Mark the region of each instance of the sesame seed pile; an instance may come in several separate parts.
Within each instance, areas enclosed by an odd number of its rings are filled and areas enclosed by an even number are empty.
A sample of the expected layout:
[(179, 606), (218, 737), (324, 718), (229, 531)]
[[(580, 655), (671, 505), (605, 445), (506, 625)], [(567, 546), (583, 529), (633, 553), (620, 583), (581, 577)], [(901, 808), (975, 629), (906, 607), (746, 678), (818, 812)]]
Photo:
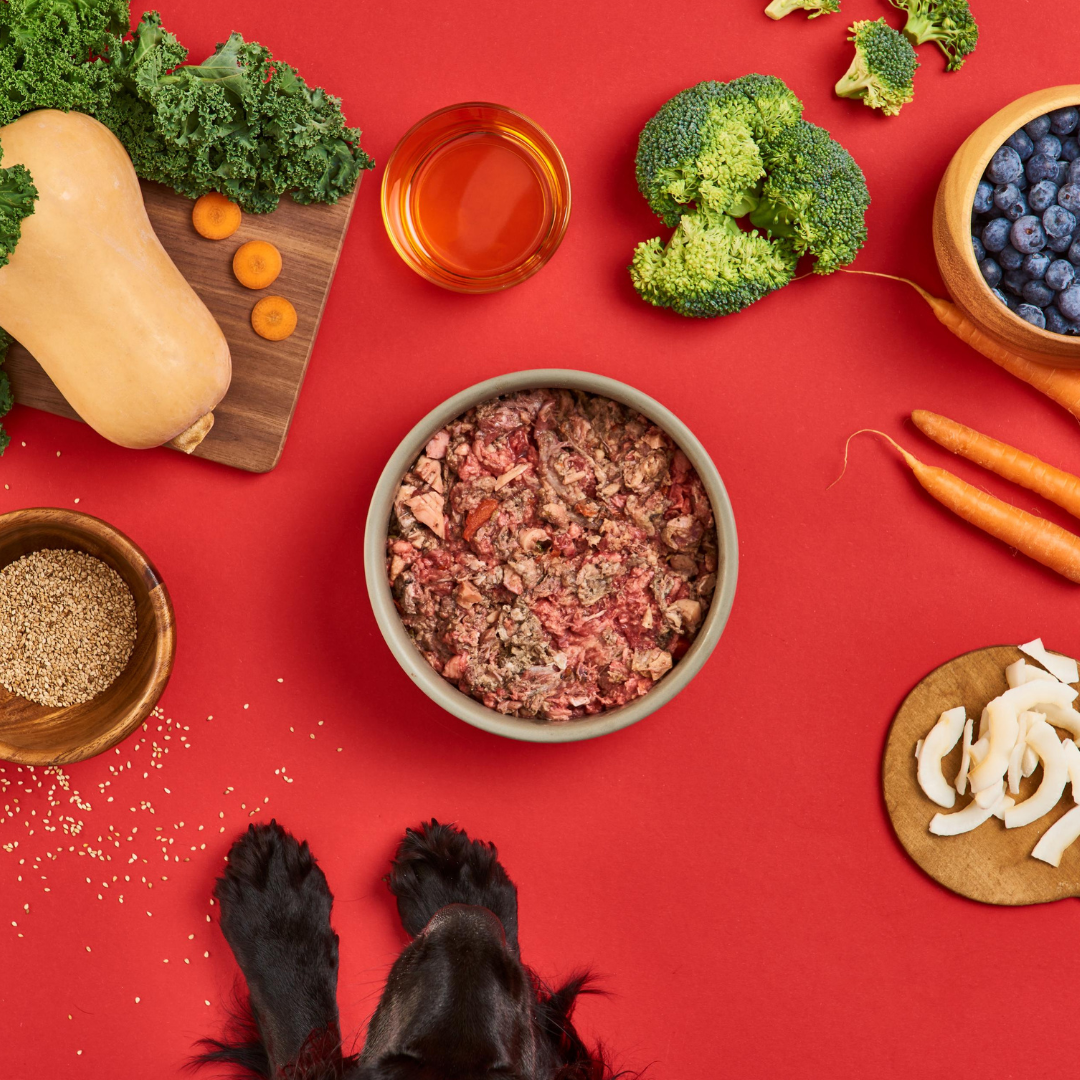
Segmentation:
[(10, 692), (45, 706), (66, 707), (87, 701), (109, 687), (126, 666), (134, 646), (136, 634), (136, 605), (130, 590), (119, 574), (104, 562), (83, 552), (67, 550), (44, 550), (28, 554), (0, 570), (0, 682)]

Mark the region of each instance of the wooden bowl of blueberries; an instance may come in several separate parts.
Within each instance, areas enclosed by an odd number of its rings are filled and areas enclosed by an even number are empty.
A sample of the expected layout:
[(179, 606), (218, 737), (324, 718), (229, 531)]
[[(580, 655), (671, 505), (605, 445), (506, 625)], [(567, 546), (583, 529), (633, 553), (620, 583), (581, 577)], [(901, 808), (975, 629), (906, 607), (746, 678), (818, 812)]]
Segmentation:
[(934, 243), (940, 273), (952, 299), (974, 323), (1012, 351), (1034, 361), (1057, 367), (1080, 367), (1080, 85), (1064, 85), (1026, 95), (994, 114), (964, 141), (947, 168), (937, 194), (933, 226)]

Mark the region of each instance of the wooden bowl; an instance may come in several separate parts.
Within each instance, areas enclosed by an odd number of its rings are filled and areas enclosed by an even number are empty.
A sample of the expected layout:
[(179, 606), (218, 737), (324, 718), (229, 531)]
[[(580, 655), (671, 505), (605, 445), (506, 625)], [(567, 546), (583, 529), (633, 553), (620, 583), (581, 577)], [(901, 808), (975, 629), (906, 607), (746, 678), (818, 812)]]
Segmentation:
[(0, 759), (36, 766), (64, 764), (84, 760), (113, 747), (138, 727), (152, 711), (170, 677), (175, 649), (174, 615), (168, 591), (144, 553), (117, 529), (101, 520), (79, 512), (49, 508), (19, 510), (0, 516), (0, 569), (35, 550), (66, 549), (82, 551), (107, 563), (123, 578), (135, 598), (137, 613), (136, 642), (127, 666), (110, 687), (87, 702), (72, 707), (52, 707), (35, 704), (0, 687)]
[(940, 274), (952, 299), (977, 326), (1005, 346), (1028, 359), (1060, 368), (1080, 367), (1080, 337), (1069, 337), (1038, 328), (1022, 319), (994, 297), (977, 264), (971, 242), (970, 216), (976, 189), (993, 154), (1017, 130), (1035, 118), (1055, 109), (1080, 104), (1080, 84), (1052, 87), (1021, 97), (990, 117), (965, 140), (952, 159), (939, 186), (933, 215), (933, 238)]

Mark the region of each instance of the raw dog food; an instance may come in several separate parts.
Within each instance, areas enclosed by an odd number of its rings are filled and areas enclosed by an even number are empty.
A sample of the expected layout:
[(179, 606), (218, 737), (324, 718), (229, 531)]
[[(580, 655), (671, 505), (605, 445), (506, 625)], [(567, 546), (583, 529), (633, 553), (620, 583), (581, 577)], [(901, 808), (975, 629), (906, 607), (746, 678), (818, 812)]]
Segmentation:
[(619, 706), (647, 693), (683, 654), (701, 626), (715, 587), (718, 553), (712, 507), (699, 477), (669, 436), (645, 417), (607, 398), (562, 390), (532, 390), (494, 399), (474, 408), (435, 434), (400, 485), (388, 533), (387, 566), (396, 604), (406, 629), (431, 666), (461, 690), (503, 714), (563, 722)]

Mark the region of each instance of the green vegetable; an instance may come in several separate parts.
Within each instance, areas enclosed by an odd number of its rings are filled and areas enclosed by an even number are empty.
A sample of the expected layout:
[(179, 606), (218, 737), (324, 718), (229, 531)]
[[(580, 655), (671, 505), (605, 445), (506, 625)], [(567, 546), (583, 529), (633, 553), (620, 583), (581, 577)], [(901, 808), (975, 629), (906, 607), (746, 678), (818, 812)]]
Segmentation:
[(798, 9), (804, 9), (810, 12), (809, 18), (815, 18), (823, 14), (840, 12), (840, 0), (771, 0), (765, 10), (765, 14), (774, 19), (778, 20)]
[(145, 14), (132, 39), (114, 44), (109, 65), (117, 87), (109, 104), (95, 114), (121, 138), (140, 176), (162, 182), (193, 198), (216, 189), (251, 213), (272, 211), (286, 190), (299, 202), (333, 202), (353, 189), (362, 171), (373, 167), (374, 161), (359, 147), (360, 131), (346, 126), (338, 99), (306, 83), (290, 65), (272, 59), (269, 50), (234, 33), (200, 65), (180, 65), (187, 53), (173, 35), (163, 29), (158, 13)]
[(338, 99), (306, 83), (290, 65), (271, 59), (269, 51), (234, 34), (200, 65), (184, 64), (187, 53), (154, 12), (145, 14), (132, 37), (127, 34), (131, 21), (125, 0), (0, 0), (0, 126), (35, 108), (75, 109), (94, 116), (113, 130), (129, 152), (139, 176), (164, 183), (193, 198), (216, 189), (251, 212), (272, 211), (287, 190), (300, 202), (333, 202), (353, 189), (361, 172), (375, 164), (359, 145), (360, 131), (345, 124)]
[[(4, 331), (0, 330), (0, 419), (7, 415), (14, 403), (10, 382), (6, 373), (1, 367), (6, 357), (7, 350), (12, 340)], [(10, 437), (6, 430), (0, 424), (0, 456), (2, 456), (10, 442)]]
[(913, 44), (921, 44), (927, 41), (935, 41), (947, 59), (946, 71), (956, 71), (962, 66), (967, 55), (973, 52), (978, 42), (979, 29), (966, 0), (889, 0), (894, 6), (909, 13), (903, 32)]
[(840, 97), (862, 99), (867, 106), (881, 109), (885, 115), (897, 115), (903, 105), (913, 100), (913, 75), (919, 64), (913, 47), (903, 35), (881, 19), (857, 21), (849, 28), (853, 36), (848, 39), (855, 43), (855, 56), (849, 69), (836, 85), (835, 92)]
[[(800, 255), (815, 255), (815, 271), (824, 275), (851, 261), (866, 239), (864, 216), (869, 200), (864, 177), (850, 155), (823, 130), (801, 119), (802, 104), (780, 79), (753, 74), (729, 83), (704, 82), (673, 97), (647, 123), (640, 136), (636, 165), (638, 185), (650, 206), (675, 231), (666, 245), (658, 237), (637, 246), (629, 272), (639, 295), (656, 306), (668, 307), (683, 315), (706, 317), (736, 312), (791, 281)], [(753, 230), (742, 230), (736, 219), (748, 216)]]

